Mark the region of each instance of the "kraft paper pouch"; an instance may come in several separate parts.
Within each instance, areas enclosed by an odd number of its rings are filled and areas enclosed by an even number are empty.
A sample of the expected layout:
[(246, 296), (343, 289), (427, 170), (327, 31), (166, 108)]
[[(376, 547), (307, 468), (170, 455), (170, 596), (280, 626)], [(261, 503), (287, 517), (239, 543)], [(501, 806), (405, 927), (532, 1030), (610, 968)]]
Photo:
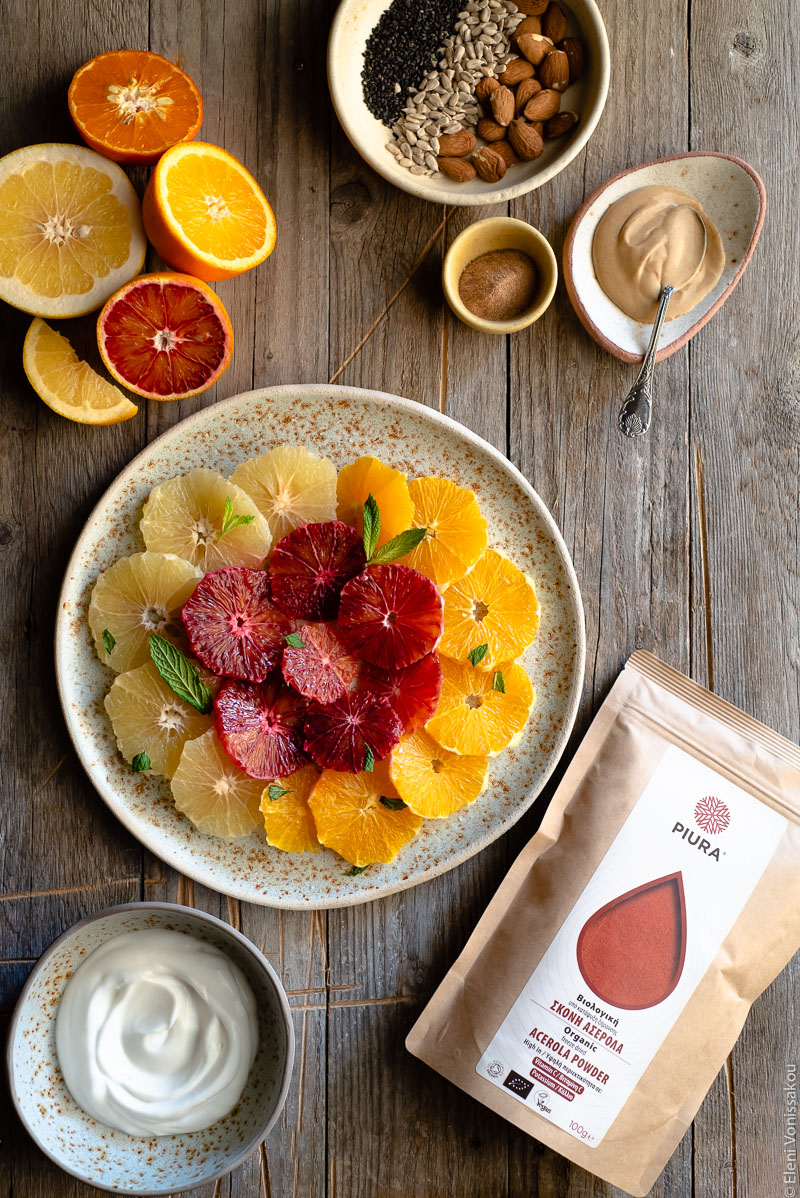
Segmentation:
[(640, 1198), (649, 1191), (689, 1125), (743, 1026), (750, 1004), (784, 967), (800, 943), (800, 749), (645, 652), (633, 654), (597, 715), (560, 784), (538, 832), (516, 860), (465, 948), (408, 1036), (408, 1050), (505, 1118), (586, 1169)]

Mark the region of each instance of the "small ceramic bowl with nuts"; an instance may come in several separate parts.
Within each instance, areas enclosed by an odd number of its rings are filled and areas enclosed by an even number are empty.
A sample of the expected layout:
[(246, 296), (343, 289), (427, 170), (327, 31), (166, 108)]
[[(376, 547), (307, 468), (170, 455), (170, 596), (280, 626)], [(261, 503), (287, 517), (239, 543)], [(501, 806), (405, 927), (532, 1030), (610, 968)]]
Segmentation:
[(415, 7), (407, 0), (341, 0), (332, 25), (328, 48), (328, 78), (333, 104), (346, 134), (367, 163), (391, 183), (412, 194), (441, 204), (474, 205), (505, 201), (535, 189), (559, 173), (584, 147), (601, 117), (609, 86), (610, 56), (605, 28), (595, 0), (465, 0), (457, 14), (446, 0), (433, 0)]

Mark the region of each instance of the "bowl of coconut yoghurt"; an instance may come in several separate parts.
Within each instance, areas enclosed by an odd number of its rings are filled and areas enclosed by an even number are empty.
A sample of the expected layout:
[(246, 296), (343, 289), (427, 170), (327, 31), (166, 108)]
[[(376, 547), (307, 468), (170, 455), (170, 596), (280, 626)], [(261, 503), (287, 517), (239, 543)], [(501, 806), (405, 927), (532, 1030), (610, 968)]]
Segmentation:
[(240, 932), (205, 912), (166, 903), (143, 903), (111, 908), (78, 922), (52, 945), (35, 966), (19, 998), (10, 1029), (7, 1060), (12, 1099), (20, 1119), (39, 1147), (65, 1171), (92, 1185), (124, 1194), (170, 1194), (211, 1181), (232, 1169), (265, 1137), (283, 1108), (295, 1053), (290, 1009), (280, 981), (266, 958)]

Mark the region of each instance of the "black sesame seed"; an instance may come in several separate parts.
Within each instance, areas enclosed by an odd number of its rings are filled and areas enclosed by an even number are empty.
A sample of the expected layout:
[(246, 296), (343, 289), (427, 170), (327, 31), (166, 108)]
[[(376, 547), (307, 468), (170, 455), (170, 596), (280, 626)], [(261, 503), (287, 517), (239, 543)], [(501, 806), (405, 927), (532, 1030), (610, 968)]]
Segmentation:
[(366, 44), (362, 80), (364, 100), (370, 112), (390, 128), (400, 118), (410, 89), (419, 85), (429, 70), (436, 65), (439, 51), (445, 39), (453, 33), (458, 14), (462, 11), (463, 0), (393, 0), (370, 34)]

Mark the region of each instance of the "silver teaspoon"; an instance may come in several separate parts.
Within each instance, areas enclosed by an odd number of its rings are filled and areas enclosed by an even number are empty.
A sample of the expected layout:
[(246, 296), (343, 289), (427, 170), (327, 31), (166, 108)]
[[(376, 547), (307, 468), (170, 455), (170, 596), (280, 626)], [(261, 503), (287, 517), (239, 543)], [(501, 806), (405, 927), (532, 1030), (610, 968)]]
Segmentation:
[[(649, 343), (638, 376), (622, 403), (618, 417), (618, 429), (628, 437), (643, 436), (647, 431), (651, 420), (653, 396), (652, 381), (658, 344), (671, 297), (676, 287), (672, 285), (666, 285), (662, 289)], [(705, 256), (707, 240), (707, 230), (701, 215), (689, 205), (681, 205), (696, 216), (703, 229), (702, 251), (694, 268), (677, 286), (684, 286), (694, 279), (701, 267)]]

